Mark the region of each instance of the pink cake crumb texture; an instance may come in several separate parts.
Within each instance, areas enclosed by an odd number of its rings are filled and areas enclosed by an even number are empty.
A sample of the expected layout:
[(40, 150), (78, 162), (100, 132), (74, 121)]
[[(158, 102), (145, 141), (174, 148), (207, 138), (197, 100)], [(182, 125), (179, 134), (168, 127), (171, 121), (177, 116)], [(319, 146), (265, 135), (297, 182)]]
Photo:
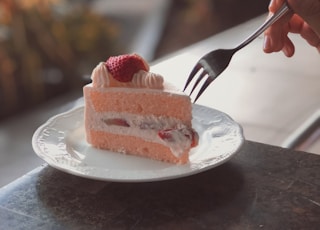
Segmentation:
[(92, 104), (96, 112), (123, 112), (142, 115), (149, 115), (174, 117), (180, 120), (186, 125), (191, 126), (191, 122), (192, 116), (191, 112), (186, 112), (191, 110), (190, 98), (184, 95), (176, 94), (155, 90), (134, 90), (111, 88), (104, 89), (94, 88), (89, 85), (84, 87), (84, 95)]
[(189, 149), (185, 150), (185, 152), (179, 157), (174, 156), (171, 152), (170, 148), (158, 143), (149, 142), (142, 139), (138, 137), (132, 136), (126, 136), (114, 134), (98, 131), (90, 130), (88, 135), (93, 146), (100, 149), (107, 149), (116, 152), (124, 153), (139, 156), (146, 157), (151, 159), (170, 163), (179, 164), (184, 164), (188, 162), (188, 155)]

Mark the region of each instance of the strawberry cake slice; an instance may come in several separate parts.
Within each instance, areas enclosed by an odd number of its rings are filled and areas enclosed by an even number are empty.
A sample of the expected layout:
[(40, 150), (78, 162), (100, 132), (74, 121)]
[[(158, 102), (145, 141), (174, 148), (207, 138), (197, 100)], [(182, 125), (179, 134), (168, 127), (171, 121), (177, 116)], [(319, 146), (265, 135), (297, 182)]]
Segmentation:
[(183, 164), (187, 163), (190, 149), (198, 144), (198, 136), (191, 124), (192, 116), (192, 108), (190, 97), (164, 82), (162, 76), (149, 72), (149, 65), (143, 58), (136, 54), (128, 54), (109, 58), (106, 62), (100, 62), (93, 71), (91, 76), (92, 82), (84, 87), (85, 111), (85, 122), (86, 138), (88, 143), (97, 148), (109, 150), (116, 152), (146, 157), (156, 160), (178, 164)]

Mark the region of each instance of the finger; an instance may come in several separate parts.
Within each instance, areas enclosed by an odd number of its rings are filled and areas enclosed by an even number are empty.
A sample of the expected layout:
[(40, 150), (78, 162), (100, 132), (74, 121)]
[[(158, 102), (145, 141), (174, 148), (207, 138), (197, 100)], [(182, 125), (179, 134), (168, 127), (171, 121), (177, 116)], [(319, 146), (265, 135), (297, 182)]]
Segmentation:
[[(292, 16), (292, 14), (287, 14), (281, 18), (272, 25), (266, 30), (264, 34), (265, 36), (264, 46), (263, 48), (265, 53), (277, 52), (282, 50), (284, 45), (285, 39), (288, 33), (288, 24)], [(270, 7), (276, 6), (276, 8), (278, 3), (281, 6), (284, 1), (285, 0), (272, 0), (271, 3)], [(269, 17), (274, 13), (270, 12)]]
[(284, 39), (284, 45), (282, 49), (283, 53), (288, 57), (292, 57), (294, 55), (295, 49), (294, 45), (290, 38), (286, 35), (286, 37)]
[(311, 1), (302, 1), (292, 0), (288, 0), (288, 3), (292, 9), (306, 21), (313, 29), (318, 36), (320, 36), (320, 25), (319, 21), (320, 15), (320, 1), (315, 1), (317, 0)]
[(276, 22), (266, 30), (264, 34), (265, 36), (264, 50), (267, 52), (276, 52), (282, 50), (282, 49), (284, 45), (284, 39), (287, 33), (286, 31), (284, 22), (279, 21), (277, 22)]
[(274, 13), (280, 8), (285, 1), (286, 0), (271, 0), (269, 4), (269, 12)]
[(301, 32), (301, 35), (311, 46), (318, 47), (320, 43), (320, 39), (319, 37), (313, 30), (309, 25), (306, 24), (305, 23)]
[(289, 28), (290, 32), (296, 33), (300, 33), (301, 30), (303, 25), (304, 21), (301, 17), (296, 14), (294, 14), (291, 19), (289, 23)]
[(311, 46), (318, 47), (320, 43), (320, 38), (316, 32), (306, 23), (297, 15), (294, 15), (294, 17), (292, 17), (292, 19), (289, 24), (289, 31), (295, 33), (301, 34), (301, 35)]

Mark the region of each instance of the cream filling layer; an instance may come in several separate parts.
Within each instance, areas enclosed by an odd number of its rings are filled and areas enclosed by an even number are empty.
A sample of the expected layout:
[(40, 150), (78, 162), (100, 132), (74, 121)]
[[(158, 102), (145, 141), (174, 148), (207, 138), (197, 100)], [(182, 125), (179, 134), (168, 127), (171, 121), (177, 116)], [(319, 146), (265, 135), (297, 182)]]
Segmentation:
[[(131, 136), (135, 136), (143, 139), (147, 141), (152, 142), (159, 143), (168, 147), (169, 147), (171, 151), (176, 157), (180, 157), (186, 149), (190, 148), (192, 140), (187, 135), (186, 137), (185, 132), (179, 130), (189, 130), (189, 128), (179, 120), (174, 118), (170, 118), (162, 116), (158, 117), (154, 116), (143, 116), (134, 114), (124, 113), (113, 113), (115, 112), (98, 113), (91, 110), (91, 118), (88, 124), (89, 128), (98, 131), (107, 132), (115, 134)], [(164, 130), (170, 130), (173, 129), (173, 132), (170, 132), (171, 137), (167, 139), (165, 137), (164, 139), (159, 136), (159, 131)]]

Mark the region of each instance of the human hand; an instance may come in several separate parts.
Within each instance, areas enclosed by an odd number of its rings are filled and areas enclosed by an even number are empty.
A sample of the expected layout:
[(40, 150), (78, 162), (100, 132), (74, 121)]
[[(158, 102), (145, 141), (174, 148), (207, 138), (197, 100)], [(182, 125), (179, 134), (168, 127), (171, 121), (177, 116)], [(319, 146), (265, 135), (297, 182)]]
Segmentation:
[[(265, 31), (264, 51), (267, 53), (282, 51), (288, 58), (294, 55), (295, 49), (294, 44), (288, 36), (290, 32), (299, 34), (312, 46), (316, 47), (320, 53), (320, 1), (316, 0), (286, 0), (294, 13), (287, 15), (280, 19), (271, 26)], [(281, 7), (285, 0), (271, 0), (269, 7), (270, 14), (272, 14)]]

